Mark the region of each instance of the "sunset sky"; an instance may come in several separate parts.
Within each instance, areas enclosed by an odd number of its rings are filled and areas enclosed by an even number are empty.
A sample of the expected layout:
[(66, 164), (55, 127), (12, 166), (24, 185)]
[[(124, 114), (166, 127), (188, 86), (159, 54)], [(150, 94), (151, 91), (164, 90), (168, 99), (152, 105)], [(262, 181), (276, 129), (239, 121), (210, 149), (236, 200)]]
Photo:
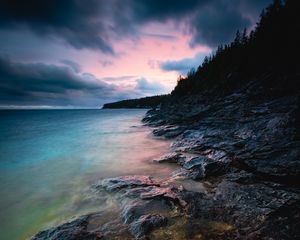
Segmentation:
[(204, 57), (212, 52), (218, 44), (226, 43), (233, 39), (237, 29), (253, 28), (262, 9), (269, 4), (272, 0), (187, 0), (183, 1), (175, 0), (58, 0), (1, 0), (0, 5), (0, 108), (62, 107), (66, 108), (81, 107), (101, 107), (103, 103), (126, 99), (168, 93), (173, 89), (180, 74), (186, 74), (189, 69), (202, 63)]

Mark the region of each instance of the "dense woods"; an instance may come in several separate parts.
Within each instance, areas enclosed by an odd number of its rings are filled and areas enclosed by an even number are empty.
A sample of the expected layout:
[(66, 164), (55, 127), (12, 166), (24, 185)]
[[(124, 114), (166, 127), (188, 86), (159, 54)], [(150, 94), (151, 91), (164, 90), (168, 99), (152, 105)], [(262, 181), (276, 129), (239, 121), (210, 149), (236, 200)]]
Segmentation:
[(199, 92), (218, 89), (219, 92), (227, 91), (233, 89), (235, 86), (240, 85), (267, 72), (273, 72), (272, 82), (267, 83), (273, 85), (273, 87), (282, 87), (281, 91), (288, 90), (295, 90), (288, 87), (295, 84), (296, 79), (288, 78), (288, 82), (282, 79), (294, 73), (299, 73), (299, 48), (300, 38), (299, 1), (293, 0), (288, 0), (284, 2), (279, 0), (275, 0), (273, 4), (263, 10), (260, 16), (260, 20), (257, 24), (255, 29), (249, 32), (246, 28), (242, 31), (237, 31), (235, 39), (229, 44), (219, 46), (214, 54), (204, 59), (203, 63), (199, 66), (197, 70), (191, 69), (186, 78), (180, 78), (177, 85), (171, 95), (176, 97)]
[(254, 29), (250, 31), (246, 29), (238, 30), (234, 39), (231, 43), (219, 46), (213, 54), (206, 57), (201, 65), (196, 69), (191, 69), (185, 78), (180, 76), (176, 86), (170, 95), (158, 96), (132, 100), (127, 100), (115, 103), (105, 104), (103, 108), (118, 108), (153, 107), (160, 104), (163, 101), (176, 101), (181, 97), (188, 96), (192, 94), (205, 94), (209, 93), (221, 95), (229, 92), (253, 79), (260, 79), (262, 83), (269, 95), (276, 95), (289, 94), (298, 90), (297, 83), (300, 70), (299, 52), (300, 34), (300, 12), (299, 1), (295, 0), (275, 0), (272, 4), (262, 11), (259, 21)]

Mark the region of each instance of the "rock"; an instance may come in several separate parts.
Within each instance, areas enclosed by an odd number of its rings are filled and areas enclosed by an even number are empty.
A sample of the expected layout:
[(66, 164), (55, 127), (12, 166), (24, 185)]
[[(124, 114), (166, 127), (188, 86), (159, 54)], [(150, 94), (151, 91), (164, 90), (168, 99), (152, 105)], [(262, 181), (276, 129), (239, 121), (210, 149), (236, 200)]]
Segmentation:
[(34, 240), (62, 240), (60, 239), (69, 240), (75, 240), (80, 239), (95, 240), (102, 239), (103, 237), (102, 233), (97, 231), (90, 231), (88, 230), (89, 216), (83, 216), (73, 221), (41, 232), (36, 235), (31, 239)]
[(166, 225), (167, 223), (167, 218), (162, 216), (158, 214), (151, 214), (147, 215), (144, 215), (139, 218), (135, 221), (131, 223), (129, 227), (131, 232), (135, 237), (135, 239), (140, 239), (150, 232), (155, 228), (161, 227)]
[[(166, 202), (170, 205), (174, 207), (183, 207), (187, 204), (182, 200), (182, 197), (185, 193), (183, 189), (179, 189), (168, 185), (162, 185), (157, 182), (152, 180), (149, 176), (123, 176), (123, 177), (111, 178), (103, 180), (100, 186), (96, 186), (99, 188), (101, 186), (108, 191), (115, 192), (122, 191), (121, 200), (125, 198), (133, 199), (137, 200), (138, 198), (143, 201), (139, 204), (146, 204), (147, 202), (143, 200), (150, 200), (154, 199), (160, 201)], [(130, 203), (127, 201), (125, 205)], [(136, 201), (133, 205), (137, 205)]]
[(187, 156), (181, 153), (173, 152), (165, 155), (164, 155), (158, 159), (154, 160), (153, 161), (153, 162), (160, 163), (176, 163), (180, 165), (183, 165), (186, 160)]
[[(289, 96), (272, 98), (263, 94), (259, 80), (248, 84), (224, 96), (213, 94), (189, 95), (177, 101), (163, 104), (159, 110), (150, 110), (142, 122), (156, 128), (153, 135), (174, 138), (171, 148), (173, 152), (153, 161), (160, 163), (177, 163), (179, 168), (171, 177), (157, 181), (148, 176), (127, 176), (105, 179), (94, 187), (102, 194), (104, 190), (119, 204), (121, 215), (119, 219), (110, 220), (101, 227), (90, 229), (88, 225), (92, 216), (86, 216), (72, 222), (39, 233), (32, 239), (101, 239), (118, 239), (145, 238), (158, 232), (157, 239), (267, 239), (300, 239), (299, 227), (300, 223), (299, 211), (300, 207), (300, 158), (299, 125), (299, 96)], [(190, 186), (200, 184), (204, 191)], [(188, 191), (181, 187), (189, 181)], [(163, 232), (157, 229), (164, 226)]]
[(163, 214), (168, 215), (168, 212), (172, 209), (167, 205), (163, 202), (155, 200), (145, 200), (141, 201), (141, 199), (137, 199), (125, 200), (123, 199), (121, 206), (122, 211), (121, 212), (122, 219), (125, 224), (129, 224), (141, 217), (141, 216), (149, 214)]
[(112, 178), (104, 179), (98, 187), (100, 186), (111, 192), (113, 191), (117, 191), (122, 189), (129, 188), (141, 187), (154, 186), (159, 185), (159, 183), (152, 180), (152, 178), (148, 176), (143, 176), (139, 175), (137, 176), (127, 176)]
[(173, 126), (161, 126), (153, 131), (153, 134), (156, 136), (164, 136), (166, 138), (172, 138), (176, 137), (181, 134), (184, 130), (184, 128), (183, 127)]
[[(156, 162), (168, 162), (177, 163), (182, 167), (172, 174), (179, 179), (191, 178), (209, 185), (205, 194), (186, 192), (181, 197), (187, 204), (185, 209), (191, 217), (183, 227), (192, 233), (187, 238), (192, 239), (198, 236), (209, 239), (300, 239), (299, 227), (299, 214), (296, 213), (299, 208), (300, 151), (299, 132), (299, 95), (273, 96), (264, 96), (263, 87), (259, 81), (254, 81), (222, 97), (214, 94), (202, 94), (185, 96), (176, 101), (163, 105), (160, 110), (156, 112), (156, 119), (164, 120), (166, 124), (153, 131), (163, 137), (171, 124), (173, 130), (181, 127), (185, 130), (177, 136), (172, 144), (173, 153), (162, 158)], [(214, 235), (213, 231), (204, 232), (210, 222), (221, 223), (217, 226), (230, 226), (231, 232), (223, 236)], [(186, 154), (195, 154), (189, 159)]]
[(186, 191), (169, 185), (165, 183), (160, 183), (147, 176), (124, 176), (122, 177), (112, 178), (103, 180), (100, 185), (96, 186), (98, 188), (102, 188), (116, 195), (120, 205), (121, 211), (121, 216), (124, 223), (129, 225), (129, 229), (137, 239), (142, 238), (154, 228), (164, 226), (168, 218), (182, 213), (188, 204), (185, 200)]
[(183, 166), (184, 170), (185, 169), (189, 171), (181, 171), (183, 174), (184, 172), (186, 176), (193, 178), (191, 179), (202, 179), (210, 177), (215, 177), (223, 174), (228, 170), (229, 166), (229, 162), (223, 161), (214, 160), (209, 158), (205, 156), (198, 156), (200, 157), (196, 157), (192, 158), (184, 163)]
[[(248, 239), (254, 240), (257, 239), (270, 239), (270, 237), (274, 239), (298, 239), (300, 235), (300, 231), (299, 227), (300, 223), (300, 200), (291, 199), (283, 204), (281, 207), (267, 216), (265, 222), (264, 226), (260, 228), (254, 232), (249, 235)], [(276, 231), (273, 230), (276, 229)]]

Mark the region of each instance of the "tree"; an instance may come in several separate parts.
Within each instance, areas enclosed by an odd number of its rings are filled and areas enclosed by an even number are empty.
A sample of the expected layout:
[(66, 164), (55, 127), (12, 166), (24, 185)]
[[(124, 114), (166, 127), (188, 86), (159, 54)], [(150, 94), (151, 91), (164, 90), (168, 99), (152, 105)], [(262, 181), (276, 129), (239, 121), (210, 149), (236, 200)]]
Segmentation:
[(219, 55), (224, 51), (223, 46), (222, 44), (218, 46), (216, 53), (216, 55)]
[(241, 34), (239, 30), (237, 30), (236, 35), (234, 41), (234, 45), (239, 45), (241, 42)]
[(204, 61), (203, 59), (202, 67), (204, 67), (208, 65), (209, 64), (209, 60), (208, 56), (205, 56)]
[(247, 31), (246, 28), (244, 28), (241, 41), (243, 45), (246, 45), (248, 41)]
[(192, 68), (188, 71), (187, 76), (189, 78), (190, 78), (194, 77), (196, 72), (195, 69), (196, 68)]

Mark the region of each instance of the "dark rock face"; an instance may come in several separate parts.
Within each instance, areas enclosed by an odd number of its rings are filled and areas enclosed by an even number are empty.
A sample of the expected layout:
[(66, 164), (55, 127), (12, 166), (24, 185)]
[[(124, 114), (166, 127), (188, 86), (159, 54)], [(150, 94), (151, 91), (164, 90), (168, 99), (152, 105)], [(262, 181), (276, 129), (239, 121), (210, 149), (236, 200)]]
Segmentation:
[[(299, 130), (299, 95), (271, 97), (265, 95), (265, 90), (256, 82), (250, 82), (248, 85), (229, 95), (220, 97), (204, 96), (197, 95), (184, 97), (177, 102), (169, 103), (161, 107), (160, 111), (153, 112), (144, 120), (148, 125), (157, 127), (158, 118), (167, 126), (172, 126), (172, 129), (185, 129), (175, 138), (172, 148), (173, 152), (156, 161), (160, 163), (176, 163), (181, 167), (174, 175), (196, 180), (209, 185), (209, 190), (205, 193), (190, 193), (192, 197), (187, 202), (187, 208), (195, 224), (184, 226), (192, 231), (190, 237), (195, 236), (195, 228), (202, 228), (202, 234), (209, 238), (218, 239), (211, 230), (206, 231), (209, 224), (201, 224), (208, 221), (227, 223), (233, 228), (225, 234), (219, 239), (295, 239), (300, 238), (299, 230), (295, 226), (300, 224), (299, 214), (295, 214), (300, 206), (300, 153)], [(160, 125), (154, 132), (159, 131), (161, 136), (168, 132), (163, 132), (164, 125)]]
[[(300, 178), (300, 148), (299, 137), (296, 124), (297, 120), (298, 104), (299, 100), (297, 96), (282, 97), (277, 99), (256, 99), (259, 93), (255, 89), (256, 85), (251, 83), (248, 87), (226, 97), (210, 99), (210, 104), (199, 96), (192, 96), (179, 104), (173, 104), (161, 109), (157, 114), (166, 122), (170, 125), (178, 124), (177, 129), (185, 129), (176, 139), (173, 145), (175, 151), (183, 153), (195, 153), (209, 158), (214, 160), (228, 163), (234, 161), (253, 171), (263, 175), (277, 176), (279, 178)], [(191, 118), (188, 109), (193, 109), (193, 112), (198, 111), (199, 119)], [(158, 127), (162, 137), (165, 132), (161, 132), (162, 127)], [(152, 121), (156, 122), (157, 116), (154, 116)], [(203, 100), (203, 105), (207, 105), (207, 107), (200, 107)], [(151, 124), (151, 118), (146, 120)], [(193, 106), (195, 101), (198, 106)]]

